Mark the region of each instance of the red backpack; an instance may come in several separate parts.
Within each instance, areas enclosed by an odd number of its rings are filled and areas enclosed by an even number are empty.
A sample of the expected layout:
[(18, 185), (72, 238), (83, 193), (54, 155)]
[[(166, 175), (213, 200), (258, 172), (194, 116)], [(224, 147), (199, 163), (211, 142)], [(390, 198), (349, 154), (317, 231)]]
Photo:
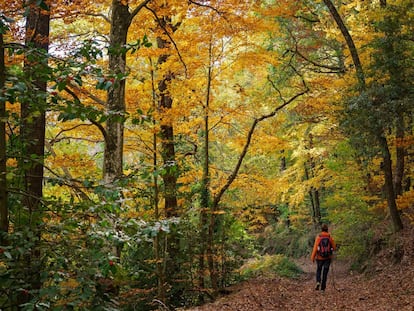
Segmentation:
[(328, 258), (332, 255), (333, 251), (333, 247), (332, 242), (330, 236), (322, 236), (320, 235), (319, 237), (319, 241), (317, 251), (318, 255), (322, 257), (323, 258)]

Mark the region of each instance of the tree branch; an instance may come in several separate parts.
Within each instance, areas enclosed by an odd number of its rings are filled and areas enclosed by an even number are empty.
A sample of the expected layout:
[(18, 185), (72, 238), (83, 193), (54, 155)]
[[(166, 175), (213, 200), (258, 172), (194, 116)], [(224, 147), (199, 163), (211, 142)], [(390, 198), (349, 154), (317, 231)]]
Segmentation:
[(158, 24), (163, 30), (166, 35), (167, 35), (174, 47), (177, 52), (180, 62), (182, 63), (184, 68), (185, 74), (187, 77), (187, 67), (183, 59), (176, 43), (160, 19), (155, 11), (147, 6), (144, 7), (149, 10), (154, 16)]
[(132, 20), (140, 11), (142, 9), (147, 6), (147, 4), (152, 0), (146, 0), (144, 1), (135, 8), (130, 14), (130, 19), (132, 22)]
[[(306, 86), (304, 81), (305, 89), (293, 96), (289, 99), (285, 100), (280, 96), (283, 102), (283, 103), (274, 109), (271, 113), (263, 115), (259, 118), (255, 118), (249, 130), (245, 144), (234, 169), (227, 179), (227, 181), (214, 198), (213, 201), (213, 207), (217, 207), (223, 195), (227, 190), (236, 178), (241, 166), (244, 159), (247, 153), (254, 133), (256, 128), (259, 123), (276, 115), (278, 111), (279, 111), (297, 99), (305, 94), (310, 90)], [(280, 92), (276, 87), (276, 90), (280, 93)]]
[[(92, 119), (88, 119), (91, 123), (97, 127), (101, 133), (106, 143), (108, 142), (108, 135), (104, 127), (98, 122)], [(71, 90), (67, 87), (66, 86), (65, 91), (68, 93), (73, 97), (78, 104), (81, 104), (81, 102), (78, 96)]]
[(217, 9), (212, 6), (205, 4), (201, 3), (191, 0), (187, 1), (191, 4), (192, 4), (202, 7), (208, 8), (216, 12), (217, 14), (222, 15), (225, 13), (223, 12), (221, 12)]
[(351, 54), (352, 59), (355, 66), (357, 76), (359, 84), (361, 88), (365, 88), (365, 77), (362, 65), (360, 61), (357, 49), (354, 43), (353, 39), (348, 30), (346, 26), (331, 0), (323, 0), (323, 1), (327, 7), (341, 32), (347, 44), (349, 50)]
[(295, 51), (292, 50), (288, 50), (291, 52), (297, 55), (314, 66), (326, 69), (331, 70), (331, 72), (321, 72), (324, 73), (345, 73), (345, 68), (344, 68), (322, 64), (320, 64), (310, 59), (305, 56), (296, 48)]

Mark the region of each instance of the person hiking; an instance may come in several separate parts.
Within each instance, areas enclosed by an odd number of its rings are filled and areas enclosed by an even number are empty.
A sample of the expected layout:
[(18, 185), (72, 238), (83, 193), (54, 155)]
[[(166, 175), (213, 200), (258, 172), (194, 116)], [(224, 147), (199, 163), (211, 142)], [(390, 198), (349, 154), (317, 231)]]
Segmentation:
[(326, 287), (328, 273), (333, 255), (333, 253), (336, 249), (336, 245), (333, 239), (328, 231), (328, 224), (322, 224), (321, 229), (323, 231), (316, 236), (315, 241), (312, 252), (311, 257), (312, 262), (315, 262), (315, 258), (317, 263), (316, 280), (316, 290), (320, 290), (325, 291)]

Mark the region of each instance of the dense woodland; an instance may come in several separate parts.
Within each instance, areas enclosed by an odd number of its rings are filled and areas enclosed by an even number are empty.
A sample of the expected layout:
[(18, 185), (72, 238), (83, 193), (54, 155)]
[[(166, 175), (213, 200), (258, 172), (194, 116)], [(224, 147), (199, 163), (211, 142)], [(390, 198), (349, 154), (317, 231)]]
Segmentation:
[[(194, 306), (215, 300), (225, 288), (251, 277), (266, 264), (285, 277), (301, 273), (291, 259), (308, 256), (321, 222), (329, 223), (340, 250), (337, 256), (350, 262), (353, 270), (367, 269), (367, 259), (414, 223), (414, 104), (414, 0), (345, 1), (318, 0), (0, 0), (0, 310), (151, 310)], [(392, 253), (397, 263), (404, 255), (404, 245), (393, 244)]]

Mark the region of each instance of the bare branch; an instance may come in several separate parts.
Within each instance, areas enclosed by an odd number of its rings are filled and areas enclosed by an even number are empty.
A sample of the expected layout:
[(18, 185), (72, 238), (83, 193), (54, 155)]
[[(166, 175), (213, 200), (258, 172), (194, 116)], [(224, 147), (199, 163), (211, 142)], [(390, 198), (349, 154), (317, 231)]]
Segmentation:
[(75, 82), (71, 81), (69, 86), (75, 89), (81, 93), (94, 101), (98, 104), (103, 105), (101, 106), (106, 106), (106, 102), (93, 94), (87, 90), (83, 88), (80, 88)]
[(259, 118), (255, 118), (252, 124), (248, 133), (246, 141), (237, 163), (233, 171), (227, 179), (227, 181), (214, 198), (213, 201), (213, 206), (217, 207), (223, 195), (227, 190), (236, 178), (241, 166), (244, 159), (246, 155), (256, 128), (259, 123), (276, 115), (278, 111), (279, 111), (305, 94), (310, 90), (306, 86), (305, 89), (299, 92), (288, 100), (284, 100), (281, 96), (283, 103), (274, 109), (271, 113), (263, 115)]
[(140, 10), (147, 6), (147, 4), (152, 0), (146, 0), (144, 1), (135, 8), (130, 14), (130, 18), (131, 20), (138, 14)]
[(69, 128), (63, 129), (58, 132), (53, 139), (50, 140), (49, 143), (51, 146), (58, 142), (62, 141), (64, 139), (77, 139), (92, 142), (98, 142), (96, 141), (91, 139), (83, 138), (85, 137), (80, 138), (74, 137), (69, 137), (59, 138), (60, 135), (66, 132), (69, 132), (74, 130), (80, 127), (87, 126), (92, 126), (92, 124), (78, 124), (74, 126)]
[[(87, 119), (98, 128), (103, 136), (106, 143), (108, 140), (108, 136), (106, 131), (104, 127), (98, 122), (92, 119)], [(65, 91), (68, 93), (74, 98), (76, 102), (80, 104), (81, 102), (78, 96), (71, 90), (67, 87), (66, 86)]]
[(295, 51), (291, 50), (289, 50), (290, 52), (295, 54), (299, 56), (299, 57), (313, 65), (313, 66), (322, 68), (327, 69), (332, 71), (329, 72), (321, 72), (324, 73), (345, 73), (346, 71), (347, 70), (343, 67), (339, 67), (322, 64), (320, 64), (310, 59), (305, 56), (296, 48)]
[(223, 12), (221, 12), (217, 9), (212, 6), (211, 6), (207, 4), (200, 3), (192, 0), (189, 0), (189, 3), (192, 4), (202, 7), (208, 8), (216, 12), (217, 14), (222, 15), (225, 13)]

